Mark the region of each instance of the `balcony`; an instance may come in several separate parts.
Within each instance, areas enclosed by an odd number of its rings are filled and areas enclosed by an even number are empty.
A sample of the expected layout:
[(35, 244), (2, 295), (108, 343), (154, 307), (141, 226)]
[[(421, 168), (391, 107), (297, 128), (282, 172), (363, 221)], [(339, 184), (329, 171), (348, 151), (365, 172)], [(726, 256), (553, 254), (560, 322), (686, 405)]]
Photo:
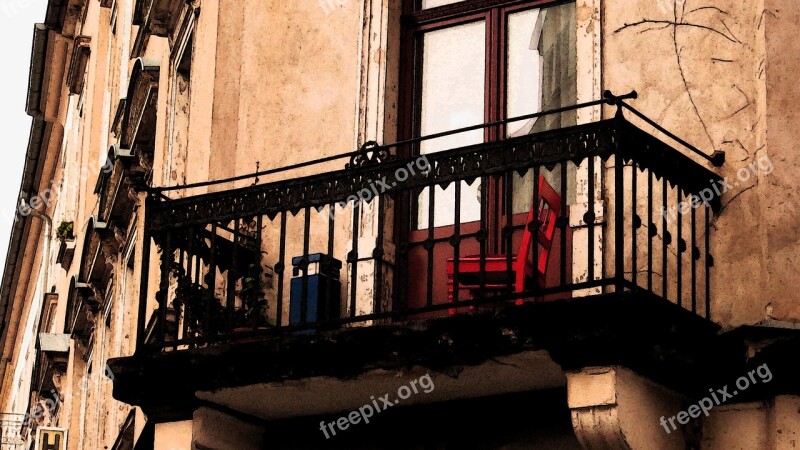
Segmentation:
[[(412, 157), (421, 140), (442, 138), (442, 134), (385, 146), (370, 144), (346, 156), (350, 162), (342, 170), (302, 176), (314, 164), (328, 163), (333, 158), (260, 173), (258, 179), (277, 179), (221, 191), (170, 199), (169, 189), (151, 190), (146, 202), (145, 239), (157, 249), (158, 270), (142, 269), (138, 354), (110, 362), (115, 374), (115, 397), (136, 404), (153, 404), (176, 395), (174, 389), (141, 392), (142, 386), (158, 385), (158, 377), (142, 374), (177, 370), (192, 375), (183, 400), (202, 390), (306, 376), (354, 376), (367, 367), (474, 365), (495, 355), (546, 349), (564, 370), (592, 364), (624, 363), (678, 383), (699, 381), (683, 372), (702, 357), (682, 359), (718, 330), (712, 318), (710, 222), (720, 203), (704, 191), (721, 178), (695, 159), (721, 164), (721, 156), (698, 153), (691, 158), (633, 124), (623, 112), (668, 133), (611, 94), (605, 100), (575, 107), (617, 105), (615, 118)], [(149, 245), (144, 247), (143, 264), (152, 260)], [(212, 183), (201, 183), (183, 188), (190, 191)], [(662, 349), (672, 355), (654, 354), (651, 347)], [(543, 384), (558, 385), (557, 376)]]
[(147, 43), (151, 35), (169, 38), (171, 45), (176, 41), (177, 35), (188, 28), (199, 11), (199, 2), (194, 2), (187, 0), (136, 0), (134, 7), (133, 25), (139, 26), (132, 49), (132, 57), (138, 57), (142, 56)]

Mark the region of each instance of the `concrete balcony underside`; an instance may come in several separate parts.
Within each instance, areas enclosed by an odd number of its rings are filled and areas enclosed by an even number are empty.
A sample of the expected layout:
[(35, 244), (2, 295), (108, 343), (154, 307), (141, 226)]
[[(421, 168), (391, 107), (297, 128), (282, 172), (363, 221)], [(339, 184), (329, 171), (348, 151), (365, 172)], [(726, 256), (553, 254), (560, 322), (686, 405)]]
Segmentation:
[(437, 402), (564, 387), (566, 383), (565, 372), (592, 366), (624, 366), (681, 393), (691, 394), (712, 385), (732, 370), (731, 364), (741, 360), (741, 347), (730, 340), (719, 339), (718, 326), (674, 304), (642, 291), (566, 300), (534, 303), (477, 313), (412, 322), (343, 329), (312, 334), (274, 336), (256, 341), (221, 344), (197, 349), (138, 354), (108, 361), (114, 376), (114, 398), (140, 407), (155, 421), (186, 419), (196, 407), (206, 404), (266, 420), (290, 419), (351, 410), (366, 403), (370, 397), (390, 392), (429, 372), (437, 388), (431, 393), (411, 396), (403, 405)]

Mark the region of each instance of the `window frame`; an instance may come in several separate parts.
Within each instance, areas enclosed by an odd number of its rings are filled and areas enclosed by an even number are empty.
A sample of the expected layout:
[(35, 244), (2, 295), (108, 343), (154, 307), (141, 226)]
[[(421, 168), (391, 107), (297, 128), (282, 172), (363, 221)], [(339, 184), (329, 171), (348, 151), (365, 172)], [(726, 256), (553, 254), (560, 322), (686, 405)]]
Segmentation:
[[(403, 5), (401, 40), (401, 67), (405, 68), (400, 75), (399, 92), (399, 112), (398, 135), (402, 140), (419, 137), (422, 107), (421, 84), (422, 80), (423, 36), (428, 32), (485, 20), (486, 24), (486, 66), (484, 96), (484, 123), (506, 119), (506, 93), (507, 75), (506, 70), (507, 18), (510, 14), (532, 9), (543, 8), (573, 3), (577, 0), (468, 0), (427, 9), (421, 9), (422, 0), (406, 0)], [(485, 128), (484, 143), (496, 140), (505, 136), (505, 126)], [(397, 149), (401, 156), (419, 156), (419, 147)]]
[[(484, 101), (484, 124), (506, 119), (507, 51), (508, 40), (507, 19), (511, 14), (533, 9), (547, 8), (567, 4), (577, 4), (577, 0), (469, 0), (422, 10), (420, 0), (405, 0), (401, 19), (400, 68), (398, 90), (398, 118), (397, 125), (398, 137), (402, 140), (420, 137), (422, 107), (423, 45), (425, 33), (484, 20), (486, 24), (485, 37), (486, 41)], [(398, 214), (394, 216), (397, 244), (418, 244), (426, 240), (447, 246), (447, 242), (438, 242), (441, 236), (451, 235), (456, 224), (415, 230), (417, 207), (414, 195), (405, 195), (399, 201), (407, 205), (409, 215)], [(481, 196), (485, 204), (482, 221), (457, 224), (462, 236), (478, 230), (480, 222), (485, 220), (486, 236), (497, 236), (506, 212), (500, 213), (506, 206), (501, 204), (503, 187), (491, 182), (481, 185)], [(484, 128), (484, 142), (491, 142), (507, 138), (505, 125)], [(408, 293), (410, 288), (421, 281), (409, 278), (410, 269), (406, 267), (397, 279), (399, 291)], [(505, 239), (488, 238), (486, 251), (491, 254), (507, 251)], [(414, 157), (420, 154), (419, 143), (397, 147), (397, 155), (403, 157)], [(435, 273), (434, 285), (441, 285), (445, 273)], [(514, 223), (524, 220), (526, 213), (514, 214)], [(468, 252), (468, 244), (464, 244), (461, 252)]]
[[(485, 20), (485, 37), (484, 112), (483, 123), (497, 122), (506, 118), (507, 107), (506, 90), (508, 76), (507, 71), (508, 17), (512, 14), (534, 9), (553, 7), (577, 2), (574, 0), (468, 0), (427, 9), (421, 9), (422, 0), (406, 0), (403, 5), (401, 37), (401, 67), (405, 68), (400, 74), (399, 93), (398, 136), (402, 139), (419, 138), (422, 119), (422, 90), (424, 39), (426, 33)], [(506, 125), (485, 128), (483, 142), (497, 141), (506, 137)], [(481, 197), (487, 200), (490, 209), (497, 209), (501, 192), (490, 186), (482, 189)], [(417, 210), (415, 199), (409, 199), (409, 210), (412, 216), (408, 218), (408, 224), (396, 224), (408, 232), (423, 231), (427, 228), (417, 230), (411, 224), (416, 222)], [(420, 156), (420, 144), (413, 144), (397, 148), (398, 155), (402, 157)], [(493, 244), (491, 250), (499, 250)], [(490, 224), (490, 229), (496, 225)]]

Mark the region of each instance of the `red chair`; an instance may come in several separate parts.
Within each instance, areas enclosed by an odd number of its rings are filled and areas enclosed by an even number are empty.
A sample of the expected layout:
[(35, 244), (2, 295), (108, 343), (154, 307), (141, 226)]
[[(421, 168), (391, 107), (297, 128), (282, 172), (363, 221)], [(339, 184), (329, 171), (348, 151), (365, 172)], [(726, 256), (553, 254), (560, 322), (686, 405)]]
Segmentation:
[[(534, 220), (534, 209), (536, 202), (532, 203), (523, 232), (521, 244), (517, 255), (512, 255), (510, 271), (508, 264), (507, 254), (487, 255), (485, 259), (485, 276), (483, 292), (502, 293), (509, 293), (509, 282), (513, 288), (512, 292), (523, 292), (532, 288), (545, 286), (547, 269), (556, 223), (561, 207), (561, 197), (547, 182), (544, 177), (539, 176), (538, 229), (538, 264), (534, 270), (533, 240), (530, 225)], [(458, 258), (459, 290), (468, 290), (473, 298), (481, 292), (480, 280), (481, 266), (480, 254)], [(447, 262), (448, 292), (448, 301), (453, 301), (455, 267), (457, 262), (451, 257)], [(523, 303), (522, 299), (515, 301), (518, 305)], [(455, 310), (451, 308), (450, 313), (454, 314)]]

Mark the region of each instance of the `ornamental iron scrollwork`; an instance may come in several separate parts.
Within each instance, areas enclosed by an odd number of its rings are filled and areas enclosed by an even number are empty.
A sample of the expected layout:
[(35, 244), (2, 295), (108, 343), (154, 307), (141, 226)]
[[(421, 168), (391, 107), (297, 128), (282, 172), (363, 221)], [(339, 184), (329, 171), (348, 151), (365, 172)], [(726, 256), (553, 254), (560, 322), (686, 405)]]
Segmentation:
[(579, 164), (587, 157), (599, 157), (604, 160), (616, 154), (626, 162), (634, 159), (641, 168), (650, 168), (657, 177), (665, 177), (670, 183), (680, 185), (685, 192), (698, 192), (718, 175), (618, 116), (612, 119), (498, 141), (479, 144), (425, 155), (431, 170), (407, 171), (416, 158), (393, 158), (388, 153), (388, 147), (369, 142), (352, 158), (346, 169), (228, 191), (223, 191), (170, 200), (156, 201), (147, 214), (148, 227), (155, 231), (193, 226), (216, 221), (222, 222), (242, 217), (264, 214), (273, 217), (284, 210), (294, 214), (306, 208), (317, 208), (348, 201), (364, 189), (370, 189), (377, 179), (390, 188), (382, 194), (392, 195), (398, 192), (501, 174), (511, 171), (524, 171), (538, 165), (550, 169), (563, 162)]
[(362, 145), (357, 154), (352, 156), (349, 163), (346, 164), (345, 169), (351, 169), (376, 164), (390, 160), (390, 155), (387, 147), (382, 147), (375, 141), (367, 141)]

